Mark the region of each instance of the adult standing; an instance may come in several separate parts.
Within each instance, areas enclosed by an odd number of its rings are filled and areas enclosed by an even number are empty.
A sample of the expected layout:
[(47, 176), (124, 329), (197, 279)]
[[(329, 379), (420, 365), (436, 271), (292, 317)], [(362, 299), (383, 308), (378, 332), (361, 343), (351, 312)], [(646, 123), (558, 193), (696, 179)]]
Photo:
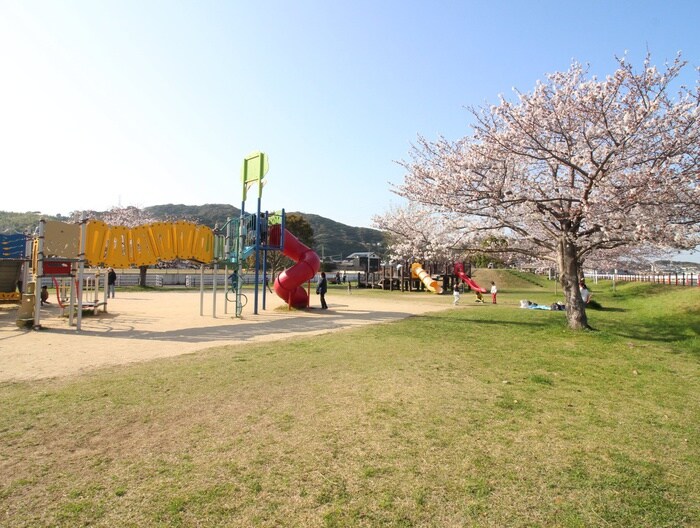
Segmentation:
[(321, 279), (319, 283), (317, 288), (317, 292), (320, 296), (321, 306), (322, 309), (326, 309), (328, 308), (327, 304), (325, 300), (325, 295), (327, 291), (327, 281), (325, 272), (321, 272)]
[(109, 267), (107, 276), (108, 292), (108, 297), (115, 298), (115, 294), (116, 282), (117, 277), (116, 273), (112, 267)]

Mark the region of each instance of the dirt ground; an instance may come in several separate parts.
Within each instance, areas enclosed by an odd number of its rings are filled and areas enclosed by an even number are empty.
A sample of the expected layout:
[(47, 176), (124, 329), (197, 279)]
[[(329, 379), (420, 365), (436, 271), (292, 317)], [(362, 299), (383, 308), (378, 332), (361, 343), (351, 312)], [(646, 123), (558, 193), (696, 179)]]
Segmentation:
[(451, 297), (417, 293), (387, 294), (385, 298), (365, 295), (361, 292), (331, 291), (327, 296), (329, 310), (320, 310), (317, 296), (312, 297), (312, 309), (288, 311), (277, 295), (266, 295), (266, 310), (262, 311), (262, 300), (259, 296), (258, 315), (254, 315), (252, 294), (241, 319), (234, 318), (234, 306), (230, 304), (225, 314), (223, 293), (216, 297), (216, 317), (214, 317), (214, 299), (210, 292), (204, 294), (201, 316), (199, 291), (166, 291), (162, 292), (117, 292), (116, 298), (109, 300), (107, 312), (83, 317), (80, 332), (68, 324), (68, 319), (61, 316), (61, 309), (55, 304), (43, 306), (41, 314), (41, 330), (21, 329), (16, 326), (16, 305), (0, 305), (0, 382), (40, 379), (76, 375), (102, 367), (138, 362), (190, 353), (215, 346), (281, 340), (298, 335), (312, 335), (362, 325), (386, 322), (426, 312), (447, 309), (451, 306)]

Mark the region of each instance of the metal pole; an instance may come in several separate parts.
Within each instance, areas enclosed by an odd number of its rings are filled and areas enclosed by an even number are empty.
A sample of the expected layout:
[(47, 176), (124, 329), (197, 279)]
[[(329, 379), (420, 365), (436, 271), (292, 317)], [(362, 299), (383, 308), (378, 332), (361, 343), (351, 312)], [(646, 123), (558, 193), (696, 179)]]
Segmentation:
[(77, 306), (76, 293), (76, 271), (74, 268), (74, 263), (71, 264), (70, 272), (68, 276), (68, 280), (69, 304), (69, 326), (73, 326), (75, 317), (75, 310)]
[(77, 332), (81, 330), (83, 300), (82, 295), (84, 275), (85, 257), (85, 251), (87, 236), (87, 219), (83, 218), (81, 221), (80, 231), (81, 235), (79, 252), (78, 257), (78, 284), (79, 290), (77, 294), (78, 296), (78, 306), (76, 328)]
[(245, 200), (243, 200), (241, 206), (240, 217), (238, 229), (238, 243), (236, 251), (236, 302), (235, 317), (241, 317), (242, 313), (241, 296), (242, 279), (241, 275), (242, 267), (242, 256), (245, 244), (246, 228), (244, 225), (245, 204)]
[(107, 274), (102, 273), (101, 275), (99, 272), (96, 278), (99, 284), (99, 280), (100, 276), (102, 276), (103, 296), (103, 312), (107, 313), (108, 291), (108, 284), (107, 286), (108, 279)]
[(228, 314), (228, 300), (227, 296), (228, 280), (228, 266), (226, 263), (224, 266), (224, 314)]
[(34, 269), (35, 284), (34, 289), (35, 301), (34, 312), (34, 321), (33, 325), (34, 329), (41, 329), (40, 320), (41, 294), (41, 280), (43, 277), (44, 251), (44, 242), (45, 220), (41, 218), (39, 225), (37, 240), (37, 252), (36, 269)]
[(216, 300), (217, 280), (218, 264), (215, 263), (213, 268), (212, 283), (213, 305), (213, 317), (216, 318)]
[(204, 264), (201, 264), (200, 267), (200, 316), (203, 316), (203, 310), (204, 288)]
[(259, 290), (258, 286), (259, 284), (260, 268), (259, 264), (260, 246), (261, 222), (260, 218), (261, 206), (261, 198), (259, 193), (257, 200), (257, 208), (255, 240), (255, 246), (254, 250), (255, 254), (254, 277), (255, 282), (254, 287), (254, 314), (258, 316), (258, 298)]
[[(267, 273), (268, 273), (267, 268), (267, 249), (264, 249), (262, 253), (263, 255), (262, 260), (263, 282), (264, 282), (262, 290), (262, 309), (265, 310), (266, 308), (266, 301), (267, 289), (269, 284), (268, 280), (269, 280)], [(265, 216), (265, 222), (269, 217), (269, 213)]]

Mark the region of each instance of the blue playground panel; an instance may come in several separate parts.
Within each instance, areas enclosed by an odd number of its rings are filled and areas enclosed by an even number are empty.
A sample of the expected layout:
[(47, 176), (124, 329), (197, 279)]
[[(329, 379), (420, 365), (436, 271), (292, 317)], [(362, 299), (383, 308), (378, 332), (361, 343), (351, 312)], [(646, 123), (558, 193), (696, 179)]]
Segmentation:
[(25, 255), (27, 236), (22, 234), (16, 234), (8, 235), (0, 234), (0, 258), (7, 259), (24, 259)]

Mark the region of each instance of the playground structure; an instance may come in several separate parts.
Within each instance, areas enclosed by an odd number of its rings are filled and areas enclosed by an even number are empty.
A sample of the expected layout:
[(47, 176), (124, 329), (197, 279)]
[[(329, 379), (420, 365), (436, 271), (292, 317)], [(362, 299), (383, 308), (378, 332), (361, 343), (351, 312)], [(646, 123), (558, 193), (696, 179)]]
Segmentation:
[[(275, 279), (274, 292), (287, 303), (289, 307), (300, 308), (309, 307), (310, 285), (305, 289), (301, 285), (311, 280), (320, 269), (320, 259), (316, 253), (302, 243), (285, 228), (285, 211), (273, 214), (261, 212), (261, 201), (264, 178), (269, 168), (267, 157), (264, 153), (257, 152), (245, 157), (241, 173), (243, 186), (240, 219), (238, 225), (230, 219), (225, 227), (228, 234), (225, 240), (224, 254), (233, 266), (232, 276), (239, 282), (234, 289), (237, 293), (236, 316), (240, 316), (242, 280), (240, 269), (242, 262), (248, 255), (254, 255), (254, 314), (258, 314), (258, 305), (260, 277), (267, 277), (267, 251), (279, 251), (297, 263), (285, 270)], [(257, 184), (256, 215), (245, 214), (248, 191)], [(266, 290), (262, 288), (262, 301), (264, 310)]]
[(456, 262), (454, 265), (454, 269), (455, 275), (469, 286), (473, 291), (481, 293), (486, 293), (486, 289), (481, 287), (473, 281), (469, 274), (464, 273), (464, 265), (460, 262)]
[(439, 294), (452, 291), (455, 286), (464, 283), (466, 287), (478, 293), (483, 293), (487, 291), (476, 283), (465, 270), (465, 263), (449, 261), (427, 261), (423, 262), (406, 261), (391, 265), (382, 265), (377, 272), (359, 271), (358, 287), (365, 288), (375, 288), (387, 290), (414, 291), (427, 291)]
[[(82, 282), (78, 282), (78, 280), (69, 275), (65, 277), (56, 276), (52, 276), (52, 282), (55, 289), (57, 305), (61, 308), (61, 315), (70, 317), (77, 316), (78, 306), (79, 303), (81, 312), (92, 311), (95, 316), (101, 307), (106, 312), (107, 299), (101, 300), (101, 292), (106, 292), (106, 274), (98, 272), (92, 273), (84, 273)], [(78, 294), (81, 298), (79, 301), (75, 298)]]
[[(264, 153), (255, 153), (245, 158), (242, 172), (243, 199), (239, 218), (229, 219), (223, 227), (214, 229), (189, 222), (159, 222), (133, 227), (109, 225), (97, 220), (83, 220), (78, 224), (41, 220), (35, 235), (3, 235), (0, 258), (0, 300), (20, 301), (17, 324), (40, 329), (41, 286), (47, 279), (53, 281), (59, 306), (69, 318), (69, 324), (80, 330), (83, 310), (107, 311), (106, 273), (100, 272), (103, 267), (123, 268), (147, 266), (175, 259), (199, 262), (202, 276), (205, 265), (213, 265), (215, 271), (222, 265), (239, 279), (235, 289), (236, 318), (242, 315), (241, 275), (243, 262), (253, 255), (254, 285), (254, 313), (258, 314), (258, 297), (261, 275), (266, 277), (266, 251), (281, 251), (297, 263), (277, 276), (274, 291), (291, 307), (308, 307), (310, 286), (305, 290), (301, 285), (312, 279), (320, 268), (320, 257), (286, 230), (284, 210), (274, 213), (260, 211), (263, 178), (268, 169), (267, 158)], [(257, 212), (253, 214), (245, 212), (247, 190), (258, 182)], [(200, 316), (202, 312), (204, 283), (200, 280)], [(214, 317), (216, 313), (216, 282), (214, 278)], [(265, 306), (265, 288), (263, 288), (263, 310)], [(27, 279), (31, 268), (31, 280)]]
[[(106, 274), (99, 269), (106, 266), (119, 268), (154, 264), (160, 260), (168, 260), (178, 258), (206, 261), (213, 260), (213, 234), (211, 229), (186, 222), (156, 223), (129, 228), (124, 226), (111, 226), (99, 221), (83, 221), (78, 224), (41, 220), (35, 236), (23, 235), (31, 249), (30, 256), (26, 254), (23, 264), (31, 268), (31, 278), (22, 292), (20, 307), (18, 311), (18, 325), (40, 328), (40, 288), (45, 279), (51, 279), (56, 290), (57, 303), (69, 318), (69, 324), (80, 328), (83, 310), (90, 310), (96, 313), (99, 308), (107, 310)], [(94, 272), (85, 271), (87, 267), (97, 268)]]

